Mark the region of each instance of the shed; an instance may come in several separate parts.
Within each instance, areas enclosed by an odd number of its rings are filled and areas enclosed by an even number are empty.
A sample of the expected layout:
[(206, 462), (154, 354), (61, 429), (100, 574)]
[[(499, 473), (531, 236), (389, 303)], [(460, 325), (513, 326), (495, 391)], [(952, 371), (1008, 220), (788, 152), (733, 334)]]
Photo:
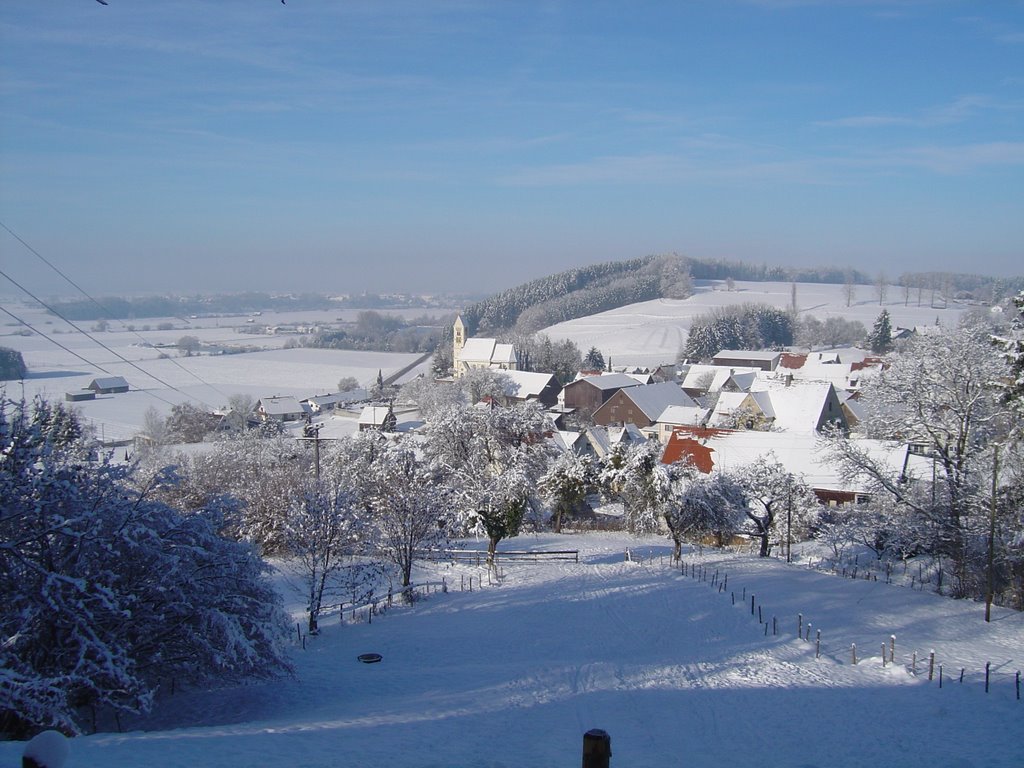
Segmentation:
[(129, 384), (122, 376), (112, 376), (93, 379), (86, 388), (97, 394), (102, 394), (121, 393), (129, 391)]

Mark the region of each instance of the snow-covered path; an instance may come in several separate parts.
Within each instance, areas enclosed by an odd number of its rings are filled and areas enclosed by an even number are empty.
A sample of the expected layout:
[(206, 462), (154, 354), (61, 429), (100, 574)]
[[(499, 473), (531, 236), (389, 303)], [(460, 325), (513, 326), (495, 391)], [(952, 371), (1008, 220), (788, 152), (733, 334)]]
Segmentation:
[[(707, 568), (707, 582), (685, 575), (668, 565), (669, 545), (662, 539), (635, 540), (618, 534), (525, 537), (505, 547), (581, 548), (581, 562), (507, 563), (502, 584), (458, 592), (461, 576), (483, 571), (469, 566), (441, 566), (424, 577), (444, 577), (455, 589), (362, 623), (339, 625), (336, 614), (323, 624), (323, 633), (295, 651), (296, 678), (215, 693), (177, 692), (146, 724), (153, 731), (89, 736), (74, 741), (67, 766), (294, 766), (578, 766), (583, 732), (596, 726), (612, 734), (613, 766), (930, 766), (1020, 766), (1024, 757), (1024, 703), (1014, 700), (1010, 674), (1024, 662), (1024, 616), (1000, 610), (993, 625), (982, 626), (980, 606), (877, 583), (854, 582), (778, 562), (708, 551), (686, 558)], [(947, 666), (946, 686), (928, 683), (924, 661), (915, 679), (900, 660), (915, 649), (930, 647), (950, 664), (972, 666), (973, 678), (957, 685)], [(816, 660), (814, 643), (795, 638), (797, 606), (829, 640)], [(779, 618), (780, 635), (766, 634), (749, 604), (751, 593)], [(986, 658), (1001, 668), (998, 684), (986, 697), (978, 676)], [(897, 663), (882, 669), (879, 644), (897, 633)], [(383, 654), (382, 664), (359, 664), (355, 656), (368, 650)], [(15, 764), (17, 745), (1, 744), (0, 763)], [(730, 577), (727, 591), (710, 584), (715, 570)], [(849, 642), (859, 642), (861, 664), (849, 664)], [(626, 562), (625, 547), (646, 562)]]

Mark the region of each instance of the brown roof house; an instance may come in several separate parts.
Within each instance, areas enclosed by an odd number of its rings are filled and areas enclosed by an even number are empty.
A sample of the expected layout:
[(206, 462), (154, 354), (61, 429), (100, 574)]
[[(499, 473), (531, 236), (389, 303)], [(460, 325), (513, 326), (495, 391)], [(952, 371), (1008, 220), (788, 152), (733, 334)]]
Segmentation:
[(573, 408), (589, 417), (618, 391), (630, 387), (638, 387), (642, 384), (631, 376), (620, 373), (607, 373), (602, 375), (586, 376), (568, 384), (563, 389), (563, 400), (565, 408)]
[(698, 404), (673, 381), (634, 387), (629, 387), (618, 390), (594, 412), (593, 419), (596, 424), (606, 426), (617, 424), (632, 424), (640, 428), (647, 427), (655, 423), (663, 412), (670, 406), (694, 406)]

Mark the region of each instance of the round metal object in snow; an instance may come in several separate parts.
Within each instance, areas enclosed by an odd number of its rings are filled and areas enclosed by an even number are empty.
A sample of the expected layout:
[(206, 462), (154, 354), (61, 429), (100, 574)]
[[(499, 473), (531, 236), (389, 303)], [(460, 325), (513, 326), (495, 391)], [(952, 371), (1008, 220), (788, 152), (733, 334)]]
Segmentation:
[(382, 656), (378, 653), (365, 653), (360, 655), (356, 658), (361, 662), (369, 664), (372, 663), (376, 663), (382, 661)]

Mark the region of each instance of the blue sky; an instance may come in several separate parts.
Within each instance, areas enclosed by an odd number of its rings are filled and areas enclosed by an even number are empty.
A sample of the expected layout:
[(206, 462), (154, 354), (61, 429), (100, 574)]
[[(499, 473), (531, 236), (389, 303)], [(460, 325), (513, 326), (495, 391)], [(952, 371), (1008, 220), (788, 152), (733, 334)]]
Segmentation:
[[(0, 220), (93, 292), (266, 290), (489, 292), (572, 266), (666, 252), (785, 265), (853, 265), (871, 274), (927, 269), (1007, 275), (1024, 273), (1024, 2), (713, 0), (702, 2), (568, 2), (229, 0), (108, 0), (5, 0), (0, 7)], [(0, 232), (4, 269), (41, 291), (60, 287), (7, 232)]]

